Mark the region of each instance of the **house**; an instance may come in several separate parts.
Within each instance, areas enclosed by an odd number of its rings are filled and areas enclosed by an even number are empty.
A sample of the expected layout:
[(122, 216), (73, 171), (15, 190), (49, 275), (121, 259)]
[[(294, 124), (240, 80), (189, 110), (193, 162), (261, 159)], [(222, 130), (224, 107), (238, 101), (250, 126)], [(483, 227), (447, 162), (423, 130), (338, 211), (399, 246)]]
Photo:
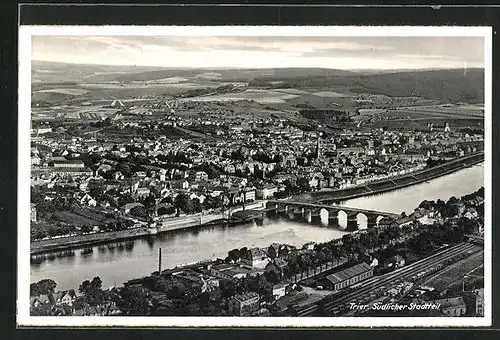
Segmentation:
[(42, 305), (51, 304), (54, 302), (52, 294), (41, 294), (43, 295), (35, 296), (30, 298), (30, 305), (33, 307), (37, 307)]
[(260, 297), (258, 293), (252, 292), (247, 292), (247, 293), (235, 295), (229, 302), (229, 314), (233, 315), (242, 316), (248, 316), (257, 311), (260, 307), (259, 303)]
[(448, 298), (431, 301), (429, 301), (435, 304), (438, 304), (441, 311), (448, 316), (463, 316), (466, 310), (466, 306), (465, 301), (463, 297), (456, 297), (452, 298)]
[(335, 291), (348, 287), (356, 283), (366, 279), (373, 276), (373, 267), (365, 263), (361, 263), (337, 272), (326, 276), (325, 281), (323, 279), (324, 285)]
[(203, 204), (206, 198), (206, 196), (202, 194), (192, 193), (189, 196), (189, 197), (191, 200), (196, 199), (198, 199), (201, 205), (202, 204)]
[(171, 188), (174, 189), (180, 189), (184, 190), (189, 188), (189, 182), (186, 180), (173, 180), (171, 183)]
[(124, 176), (121, 171), (117, 171), (113, 173), (113, 179), (116, 180), (123, 180), (124, 178)]
[(79, 203), (83, 205), (86, 205), (94, 207), (97, 205), (97, 201), (88, 194), (85, 194), (78, 198), (79, 199)]
[(68, 306), (72, 306), (74, 301), (76, 300), (77, 296), (74, 290), (72, 288), (71, 290), (65, 291), (61, 291), (53, 294), (53, 297), (56, 305), (63, 304), (67, 304)]
[(245, 202), (251, 202), (255, 201), (256, 197), (256, 192), (254, 188), (245, 188), (244, 191)]
[(207, 173), (203, 171), (197, 171), (194, 177), (195, 181), (205, 181), (209, 179), (209, 177)]
[(79, 160), (71, 160), (61, 159), (57, 159), (52, 162), (54, 167), (63, 168), (84, 168), (85, 166), (83, 161)]
[(37, 220), (37, 214), (36, 205), (33, 203), (31, 203), (30, 206), (30, 218), (31, 222), (36, 222)]
[(277, 284), (273, 286), (273, 288), (272, 293), (275, 300), (276, 300), (284, 296), (285, 297), (287, 284), (280, 283), (282, 284)]
[(274, 195), (278, 190), (277, 186), (269, 184), (268, 184), (264, 186), (256, 189), (256, 198), (261, 199), (268, 199), (273, 197)]
[(265, 268), (269, 261), (269, 259), (267, 255), (262, 249), (258, 248), (251, 248), (248, 252), (245, 258), (242, 259), (242, 262), (254, 268), (258, 268), (263, 269)]
[(287, 262), (284, 259), (280, 258), (276, 258), (272, 261), (268, 262), (268, 263), (264, 269), (266, 273), (274, 272), (278, 277), (282, 276), (284, 271), (287, 266)]
[(150, 189), (146, 187), (140, 187), (136, 189), (135, 195), (138, 197), (145, 198), (143, 197), (148, 197), (150, 194)]
[(391, 268), (395, 269), (403, 267), (405, 264), (405, 258), (398, 254), (388, 259), (384, 262), (384, 267), (387, 268)]
[(475, 315), (478, 316), (484, 316), (484, 288), (482, 288), (474, 290), (475, 296), (476, 294), (475, 311)]

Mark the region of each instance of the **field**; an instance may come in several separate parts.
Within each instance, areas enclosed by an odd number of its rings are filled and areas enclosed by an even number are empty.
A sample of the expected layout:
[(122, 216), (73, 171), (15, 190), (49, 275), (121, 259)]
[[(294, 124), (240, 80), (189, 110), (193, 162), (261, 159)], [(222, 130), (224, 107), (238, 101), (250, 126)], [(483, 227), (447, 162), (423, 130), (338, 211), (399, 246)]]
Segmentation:
[(476, 119), (466, 119), (444, 118), (419, 118), (410, 120), (403, 118), (400, 119), (386, 120), (382, 120), (369, 123), (363, 125), (368, 127), (377, 128), (402, 129), (404, 130), (427, 129), (430, 122), (435, 126), (439, 126), (443, 127), (447, 121), (452, 129), (461, 128), (468, 128), (466, 127), (484, 129), (484, 120)]
[(262, 104), (280, 103), (284, 103), (288, 100), (293, 99), (298, 97), (298, 95), (283, 93), (271, 90), (249, 89), (242, 92), (236, 93), (232, 93), (211, 95), (195, 97), (184, 99), (186, 101), (216, 102), (220, 101), (224, 102), (252, 100)]
[(56, 213), (55, 211), (55, 216), (61, 221), (75, 226), (80, 227), (87, 224), (90, 225), (95, 225), (100, 223), (100, 222), (69, 211), (57, 211)]
[(425, 282), (424, 285), (431, 286), (441, 291), (455, 285), (461, 285), (464, 274), (471, 272), (470, 274), (480, 277), (483, 276), (482, 270), (484, 263), (484, 252), (480, 252), (469, 257), (450, 266), (444, 270), (435, 275)]
[(76, 88), (52, 88), (50, 89), (40, 90), (34, 93), (57, 93), (76, 96), (85, 94), (89, 92), (90, 91), (82, 89)]
[(313, 95), (321, 97), (331, 97), (333, 98), (346, 97), (347, 95), (341, 93), (329, 91), (324, 91), (320, 92), (314, 92)]
[[(116, 112), (112, 109), (101, 108), (116, 99), (137, 107), (156, 103), (184, 94), (190, 90), (207, 89), (199, 93), (216, 92), (215, 88), (230, 84), (238, 86), (234, 91), (227, 93), (215, 93), (178, 99), (195, 108), (186, 110), (186, 114), (199, 115), (215, 113), (220, 116), (238, 116), (252, 114), (261, 117), (277, 116), (311, 123), (289, 113), (293, 111), (313, 109), (345, 111), (351, 113), (357, 122), (362, 121), (362, 126), (414, 129), (426, 128), (428, 123), (441, 126), (448, 121), (452, 127), (482, 128), (483, 106), (465, 103), (480, 103), (483, 99), (483, 69), (470, 69), (465, 76), (461, 70), (449, 70), (366, 74), (342, 70), (310, 68), (254, 69), (176, 69), (145, 67), (88, 65), (72, 65), (61, 63), (33, 62), (32, 73), (32, 102), (37, 110), (49, 106), (53, 111), (32, 110), (34, 119), (44, 119), (52, 117), (75, 119), (99, 119)], [(226, 111), (210, 112), (215, 104), (224, 105)], [(358, 108), (361, 115), (353, 115)], [(449, 103), (463, 103), (459, 105)]]

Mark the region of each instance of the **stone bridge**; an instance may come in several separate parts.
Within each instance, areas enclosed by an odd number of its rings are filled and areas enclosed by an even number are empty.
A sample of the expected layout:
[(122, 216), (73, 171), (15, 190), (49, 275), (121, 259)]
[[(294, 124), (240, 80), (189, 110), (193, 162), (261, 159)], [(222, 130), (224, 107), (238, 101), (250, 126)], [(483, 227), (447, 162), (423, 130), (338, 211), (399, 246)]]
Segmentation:
[(266, 211), (277, 214), (281, 216), (303, 221), (310, 223), (319, 223), (323, 225), (327, 225), (337, 227), (344, 230), (348, 229), (351, 230), (371, 228), (377, 226), (381, 220), (385, 217), (392, 219), (396, 219), (401, 216), (393, 213), (370, 210), (339, 206), (319, 204), (299, 202), (275, 200), (269, 200), (266, 204)]

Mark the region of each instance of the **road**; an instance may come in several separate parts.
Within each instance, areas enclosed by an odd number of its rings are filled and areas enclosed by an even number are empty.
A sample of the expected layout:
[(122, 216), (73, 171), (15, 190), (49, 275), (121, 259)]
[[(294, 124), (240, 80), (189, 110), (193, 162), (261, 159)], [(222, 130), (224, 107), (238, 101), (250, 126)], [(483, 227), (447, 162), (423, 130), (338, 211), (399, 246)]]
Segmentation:
[(414, 281), (431, 274), (443, 268), (447, 264), (447, 261), (458, 261), (460, 255), (465, 254), (469, 255), (482, 250), (480, 246), (468, 243), (462, 243), (460, 244), (438, 252), (428, 257), (409, 265), (389, 273), (382, 275), (373, 277), (367, 280), (363, 281), (352, 287), (352, 289), (345, 294), (325, 298), (321, 303), (313, 305), (298, 311), (297, 316), (311, 316), (319, 313), (329, 315), (340, 315), (347, 312), (349, 307), (350, 303), (367, 304), (376, 299), (384, 292), (394, 285), (404, 281)]

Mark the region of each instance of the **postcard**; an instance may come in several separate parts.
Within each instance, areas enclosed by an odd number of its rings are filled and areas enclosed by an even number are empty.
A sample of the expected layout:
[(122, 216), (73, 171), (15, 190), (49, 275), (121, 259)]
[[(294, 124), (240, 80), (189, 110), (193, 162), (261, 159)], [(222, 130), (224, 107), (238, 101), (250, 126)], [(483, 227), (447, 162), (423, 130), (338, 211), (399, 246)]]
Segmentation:
[(21, 326), (381, 327), (488, 326), (492, 323), (491, 115), (492, 31), (490, 27), (220, 26), (19, 26), (18, 277), (17, 323)]

